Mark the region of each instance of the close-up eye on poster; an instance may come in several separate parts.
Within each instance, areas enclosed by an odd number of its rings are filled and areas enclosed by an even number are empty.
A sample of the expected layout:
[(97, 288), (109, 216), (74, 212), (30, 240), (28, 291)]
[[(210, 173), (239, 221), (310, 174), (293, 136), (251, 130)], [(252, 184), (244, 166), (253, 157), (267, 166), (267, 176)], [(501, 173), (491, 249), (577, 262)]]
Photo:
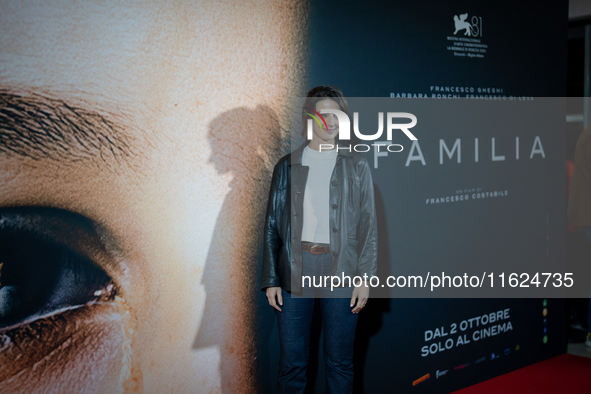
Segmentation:
[(319, 1), (315, 0), (209, 1), (1, 1), (0, 6), (0, 394), (113, 394), (218, 393), (291, 394), (590, 393), (591, 348), (591, 0), (520, 1)]

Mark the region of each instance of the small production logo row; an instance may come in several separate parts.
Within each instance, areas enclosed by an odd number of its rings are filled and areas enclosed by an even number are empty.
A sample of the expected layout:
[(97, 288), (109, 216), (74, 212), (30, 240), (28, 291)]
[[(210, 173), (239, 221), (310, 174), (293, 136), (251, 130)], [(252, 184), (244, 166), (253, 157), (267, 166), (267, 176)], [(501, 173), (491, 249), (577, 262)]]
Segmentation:
[[(457, 371), (462, 370), (472, 365), (471, 361), (466, 363), (461, 364), (448, 369), (442, 370), (437, 370), (434, 374), (428, 373), (413, 381), (411, 385), (415, 386), (431, 378), (438, 379), (446, 375), (451, 371)], [(481, 357), (473, 362), (474, 365), (479, 364), (487, 360), (494, 360), (499, 358), (503, 355), (508, 357), (511, 353), (511, 348), (507, 348), (500, 352), (492, 352), (490, 355)], [(519, 351), (521, 345), (517, 344), (514, 350)]]

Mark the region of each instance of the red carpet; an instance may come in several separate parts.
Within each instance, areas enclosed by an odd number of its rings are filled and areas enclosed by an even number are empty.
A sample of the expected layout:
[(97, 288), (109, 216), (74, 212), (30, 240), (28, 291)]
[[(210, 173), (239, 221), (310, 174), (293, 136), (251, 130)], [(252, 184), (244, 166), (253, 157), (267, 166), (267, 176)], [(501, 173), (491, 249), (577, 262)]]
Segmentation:
[(582, 393), (587, 394), (591, 393), (591, 359), (568, 354), (564, 354), (520, 369), (469, 387), (455, 392), (455, 394), (477, 394), (500, 393), (504, 394), (525, 393)]

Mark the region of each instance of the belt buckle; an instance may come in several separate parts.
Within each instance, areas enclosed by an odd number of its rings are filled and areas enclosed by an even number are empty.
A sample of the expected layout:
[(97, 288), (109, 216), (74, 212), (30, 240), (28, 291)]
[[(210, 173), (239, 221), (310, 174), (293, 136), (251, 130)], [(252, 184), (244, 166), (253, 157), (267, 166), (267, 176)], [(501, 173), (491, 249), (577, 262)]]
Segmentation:
[(318, 255), (321, 253), (316, 253), (315, 254), (314, 249), (319, 246), (321, 245), (315, 244), (310, 247), (310, 252), (314, 255)]

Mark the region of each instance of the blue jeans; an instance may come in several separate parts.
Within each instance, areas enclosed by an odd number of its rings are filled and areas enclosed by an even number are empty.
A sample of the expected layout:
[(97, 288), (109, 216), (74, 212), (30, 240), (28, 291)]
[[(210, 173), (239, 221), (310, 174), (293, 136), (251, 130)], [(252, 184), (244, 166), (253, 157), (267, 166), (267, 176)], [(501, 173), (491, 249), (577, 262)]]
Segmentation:
[[(303, 393), (307, 382), (306, 376), (310, 349), (310, 332), (315, 301), (320, 303), (324, 341), (324, 352), (326, 381), (326, 394), (352, 393), (353, 385), (353, 348), (358, 315), (352, 313), (350, 302), (353, 288), (342, 288), (338, 290), (343, 298), (326, 298), (321, 296), (331, 294), (330, 287), (316, 293), (317, 298), (302, 298), (294, 296), (282, 289), (283, 303), (282, 312), (276, 311), (278, 325), (280, 345), (280, 362), (278, 376), (278, 393)], [(309, 252), (303, 251), (303, 275), (328, 275), (330, 264), (330, 254), (313, 255)], [(304, 289), (304, 296), (309, 297), (315, 289)]]

